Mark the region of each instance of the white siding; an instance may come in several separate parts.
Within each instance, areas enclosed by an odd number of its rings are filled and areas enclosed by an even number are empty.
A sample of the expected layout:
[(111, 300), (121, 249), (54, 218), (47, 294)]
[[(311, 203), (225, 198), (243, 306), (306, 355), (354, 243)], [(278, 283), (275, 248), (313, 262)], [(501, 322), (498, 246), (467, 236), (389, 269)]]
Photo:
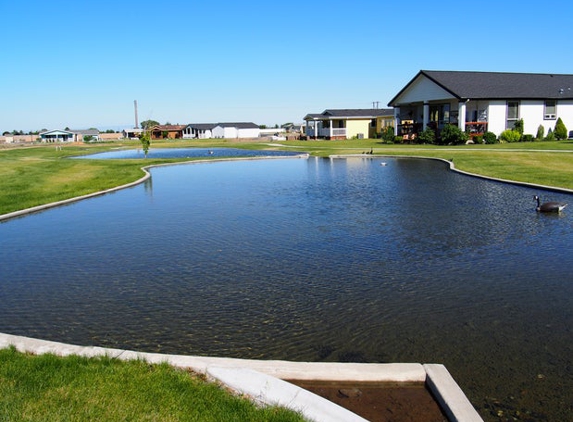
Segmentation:
[[(554, 130), (557, 119), (548, 120), (544, 119), (545, 101), (539, 100), (521, 100), (519, 107), (519, 116), (524, 122), (524, 134), (536, 135), (540, 124), (544, 127), (544, 135), (547, 135), (549, 129)], [(506, 101), (491, 101), (489, 105), (488, 114), (488, 130), (499, 136), (506, 128)], [(573, 100), (557, 101), (557, 118), (561, 118), (569, 131), (573, 129)]]
[(433, 82), (422, 76), (412, 83), (408, 89), (402, 93), (396, 102), (401, 104), (416, 102), (447, 100), (454, 98), (451, 94), (437, 85)]
[(506, 119), (506, 101), (490, 101), (488, 109), (488, 131), (495, 133), (498, 137), (505, 129)]
[(212, 133), (214, 138), (234, 139), (238, 137), (238, 133), (237, 128), (233, 127), (227, 127), (217, 126), (213, 129)]
[(220, 126), (217, 126), (212, 130), (213, 138), (223, 138), (224, 136), (224, 128)]
[(260, 129), (258, 128), (243, 128), (238, 130), (238, 135), (236, 135), (240, 138), (258, 138), (260, 134)]
[[(566, 100), (562, 101), (557, 101), (557, 117), (561, 117), (568, 131), (568, 133), (573, 130), (573, 100)], [(548, 126), (544, 125), (547, 131)]]
[(260, 128), (244, 128), (240, 129), (236, 127), (226, 126), (224, 127), (220, 126), (216, 126), (212, 131), (212, 136), (215, 138), (236, 139), (237, 138), (258, 138), (260, 134)]
[[(524, 134), (532, 134), (534, 137), (540, 124), (543, 124), (547, 131), (548, 126), (543, 123), (544, 109), (544, 101), (524, 100), (520, 102), (519, 118), (523, 119), (524, 125)], [(554, 126), (556, 120), (552, 120), (550, 121), (545, 121), (549, 123), (549, 124)]]

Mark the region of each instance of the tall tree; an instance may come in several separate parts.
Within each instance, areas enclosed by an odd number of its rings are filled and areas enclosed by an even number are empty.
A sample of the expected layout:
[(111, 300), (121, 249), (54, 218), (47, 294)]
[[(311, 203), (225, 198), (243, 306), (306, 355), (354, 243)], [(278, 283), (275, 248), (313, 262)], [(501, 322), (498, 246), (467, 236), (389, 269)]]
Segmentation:
[(142, 121), (141, 124), (140, 123), (142, 129), (148, 129), (152, 127), (160, 124), (159, 122), (152, 120), (144, 120), (146, 121)]
[(144, 131), (140, 136), (140, 141), (142, 145), (142, 148), (144, 152), (145, 158), (147, 158), (148, 153), (150, 146), (151, 140), (151, 136), (149, 131), (145, 130)]

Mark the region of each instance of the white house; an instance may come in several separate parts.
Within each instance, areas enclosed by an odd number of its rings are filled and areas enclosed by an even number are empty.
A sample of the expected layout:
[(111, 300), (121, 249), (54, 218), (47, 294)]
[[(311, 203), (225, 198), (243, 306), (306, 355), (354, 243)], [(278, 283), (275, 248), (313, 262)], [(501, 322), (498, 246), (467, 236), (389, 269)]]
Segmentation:
[(68, 130), (50, 130), (48, 131), (42, 132), (39, 134), (42, 142), (48, 143), (59, 142), (74, 142), (78, 140), (78, 136), (75, 132)]
[(213, 129), (217, 124), (208, 123), (206, 124), (191, 124), (187, 125), (183, 132), (183, 139), (206, 139), (213, 138), (213, 132), (212, 134)]
[(100, 135), (98, 129), (89, 129), (87, 130), (51, 130), (43, 132), (39, 134), (41, 141), (46, 143), (61, 142), (82, 142), (83, 140), (88, 138), (92, 140), (96, 141), (100, 139)]
[(237, 123), (220, 123), (216, 124), (212, 131), (212, 136), (215, 138), (223, 138), (227, 139), (244, 138), (258, 138), (260, 133), (260, 129), (258, 125), (250, 122), (241, 122)]
[(515, 121), (522, 119), (524, 123), (524, 133), (536, 135), (539, 126), (543, 125), (546, 135), (549, 129), (554, 129), (557, 118), (561, 118), (568, 129), (573, 129), (573, 75), (458, 71), (434, 71), (422, 70), (387, 104), (394, 108), (396, 135), (413, 136), (429, 126), (440, 129), (447, 124), (456, 124), (460, 129), (476, 135), (489, 131), (498, 135), (506, 129), (513, 129)]

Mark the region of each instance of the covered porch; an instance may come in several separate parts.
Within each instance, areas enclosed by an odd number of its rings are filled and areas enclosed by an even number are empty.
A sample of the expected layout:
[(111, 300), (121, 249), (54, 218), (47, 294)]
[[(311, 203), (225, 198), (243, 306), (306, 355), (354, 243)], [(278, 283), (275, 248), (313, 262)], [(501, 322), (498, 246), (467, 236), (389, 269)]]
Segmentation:
[(443, 128), (447, 125), (455, 125), (461, 130), (467, 133), (470, 137), (474, 137), (482, 135), (488, 130), (488, 110), (486, 102), (472, 101), (468, 100), (463, 102), (453, 101), (424, 101), (400, 104), (394, 107), (395, 127), (395, 135), (400, 136), (406, 141), (413, 141), (418, 137), (419, 133), (428, 128), (433, 129), (438, 135)]
[(331, 119), (322, 114), (310, 115), (310, 114), (305, 117), (306, 126), (305, 131), (307, 137), (317, 139), (319, 138), (332, 140), (341, 139), (347, 139), (346, 119)]

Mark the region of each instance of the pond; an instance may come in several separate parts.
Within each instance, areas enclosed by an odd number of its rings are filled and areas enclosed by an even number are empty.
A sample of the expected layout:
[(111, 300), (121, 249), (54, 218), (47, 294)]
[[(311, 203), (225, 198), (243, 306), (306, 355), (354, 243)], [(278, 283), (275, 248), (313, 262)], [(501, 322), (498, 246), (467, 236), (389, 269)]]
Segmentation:
[[(172, 158), (196, 158), (205, 157), (214, 158), (261, 157), (283, 157), (296, 156), (301, 154), (300, 152), (286, 151), (260, 150), (252, 150), (228, 148), (149, 148), (147, 159)], [(142, 159), (146, 158), (142, 149), (119, 149), (116, 150), (93, 154), (74, 157), (76, 159)]]
[[(386, 159), (357, 157), (344, 159), (282, 159), (194, 164), (154, 168), (148, 182), (118, 192), (0, 223), (0, 332), (71, 343), (167, 353), (313, 361), (444, 363), (486, 421), (516, 415), (524, 420), (570, 420), (573, 391), (573, 196), (489, 181), (452, 173), (443, 162), (415, 159)], [(533, 195), (572, 204), (560, 216), (536, 213)]]

